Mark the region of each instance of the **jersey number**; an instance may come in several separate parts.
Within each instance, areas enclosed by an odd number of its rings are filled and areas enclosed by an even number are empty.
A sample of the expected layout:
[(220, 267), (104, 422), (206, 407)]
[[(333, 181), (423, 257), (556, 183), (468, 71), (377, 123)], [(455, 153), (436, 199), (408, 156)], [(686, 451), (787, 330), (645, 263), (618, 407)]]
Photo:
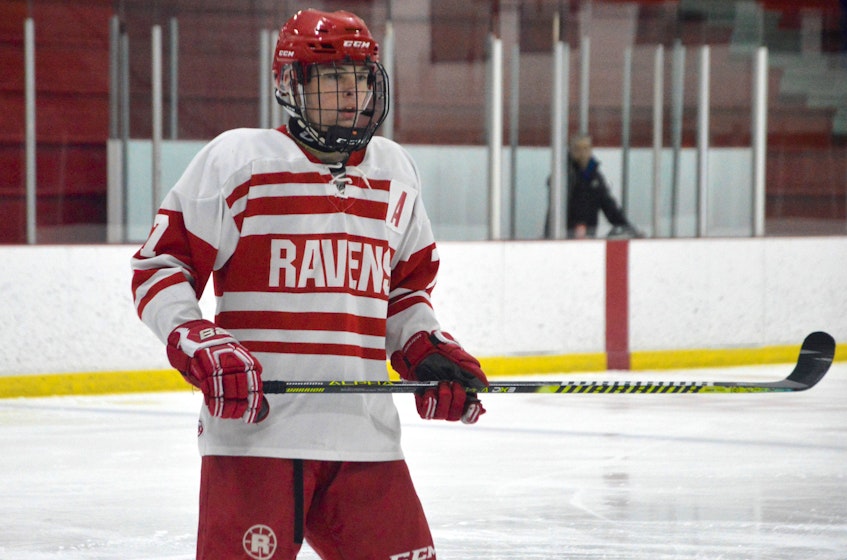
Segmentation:
[(155, 247), (164, 234), (169, 222), (169, 217), (164, 214), (157, 214), (154, 220), (153, 228), (147, 240), (140, 250), (140, 256), (148, 258), (156, 256)]

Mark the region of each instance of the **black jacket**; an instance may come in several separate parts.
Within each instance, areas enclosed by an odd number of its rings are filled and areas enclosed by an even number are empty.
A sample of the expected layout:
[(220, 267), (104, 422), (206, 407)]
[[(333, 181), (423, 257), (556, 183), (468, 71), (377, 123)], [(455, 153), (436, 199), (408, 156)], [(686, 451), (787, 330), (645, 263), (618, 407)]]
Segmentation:
[[(612, 225), (627, 228), (631, 227), (620, 206), (611, 194), (606, 179), (599, 171), (599, 163), (593, 156), (584, 170), (580, 170), (576, 162), (569, 158), (568, 177), (567, 226), (569, 236), (571, 236), (576, 225), (581, 223), (586, 225), (588, 236), (592, 237), (596, 234), (599, 212), (603, 212), (606, 218)], [(550, 226), (551, 218), (549, 210), (545, 227), (545, 237), (551, 238)], [(548, 177), (548, 189), (550, 182)]]

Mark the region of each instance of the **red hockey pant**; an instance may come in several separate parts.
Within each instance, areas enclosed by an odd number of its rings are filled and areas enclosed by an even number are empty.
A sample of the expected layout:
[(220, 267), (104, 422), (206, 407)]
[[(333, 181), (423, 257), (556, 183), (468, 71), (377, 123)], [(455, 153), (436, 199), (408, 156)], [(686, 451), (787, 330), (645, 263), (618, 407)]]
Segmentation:
[(371, 462), (335, 462), (248, 457), (206, 456), (202, 459), (197, 560), (291, 560), (295, 558), (304, 540), (325, 560), (424, 560), (436, 558), (431, 534), (405, 461)]

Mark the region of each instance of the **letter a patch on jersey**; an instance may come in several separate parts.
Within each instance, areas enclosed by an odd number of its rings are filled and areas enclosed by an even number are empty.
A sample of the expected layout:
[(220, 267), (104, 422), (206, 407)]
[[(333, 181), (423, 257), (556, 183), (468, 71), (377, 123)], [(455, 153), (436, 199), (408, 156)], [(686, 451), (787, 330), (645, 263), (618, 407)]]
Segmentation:
[(386, 219), (388, 227), (396, 232), (401, 233), (405, 231), (411, 219), (415, 201), (418, 194), (416, 190), (408, 186), (392, 182), (390, 189), (388, 209)]

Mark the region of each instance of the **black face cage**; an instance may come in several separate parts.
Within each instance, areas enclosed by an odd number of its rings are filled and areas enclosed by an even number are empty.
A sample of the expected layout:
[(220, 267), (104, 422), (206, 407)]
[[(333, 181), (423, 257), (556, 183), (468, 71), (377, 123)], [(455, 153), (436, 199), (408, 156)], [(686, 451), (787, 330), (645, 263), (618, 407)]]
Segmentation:
[[(305, 85), (316, 77), (317, 65), (296, 64), (291, 70), (290, 83), (285, 91), (277, 91), (277, 100), (298, 120), (306, 143), (323, 151), (348, 153), (365, 147), (384, 120), (389, 110), (389, 83), (386, 71), (380, 63), (369, 61), (363, 62), (340, 61), (332, 63), (320, 64), (321, 68), (332, 68), (337, 78), (336, 83), (341, 83), (344, 75), (367, 73), (367, 92), (355, 88), (351, 91), (336, 90), (332, 91), (323, 90), (311, 95), (305, 93)], [(350, 106), (358, 108), (364, 105), (364, 109), (359, 112), (351, 126), (341, 126), (336, 123), (338, 112), (323, 109), (320, 103), (321, 96), (332, 92), (336, 97), (336, 105), (341, 111)], [(363, 94), (368, 97), (366, 103), (362, 98)], [(318, 80), (318, 86), (325, 80)]]

